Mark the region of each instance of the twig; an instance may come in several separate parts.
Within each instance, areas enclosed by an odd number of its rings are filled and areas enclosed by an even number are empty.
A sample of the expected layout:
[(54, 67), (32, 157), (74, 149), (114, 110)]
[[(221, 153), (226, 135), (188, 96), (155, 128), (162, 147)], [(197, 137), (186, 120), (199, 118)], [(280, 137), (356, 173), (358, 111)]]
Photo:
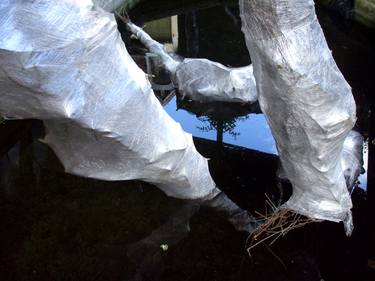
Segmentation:
[(115, 12), (116, 16), (124, 23), (126, 24), (130, 22), (130, 18), (126, 11), (125, 10), (125, 15), (120, 15), (116, 10)]
[(265, 223), (261, 225), (250, 235), (248, 237), (246, 241), (246, 250), (251, 257), (250, 251), (255, 247), (263, 243), (264, 243), (272, 238), (272, 241), (267, 245), (272, 245), (280, 238), (284, 236), (291, 231), (295, 229), (300, 228), (306, 225), (314, 222), (318, 222), (319, 220), (308, 218), (298, 214), (288, 209), (284, 208), (277, 208), (272, 202), (266, 194), (267, 200), (267, 205), (271, 207), (274, 212), (269, 216), (260, 214), (259, 212), (256, 212)]

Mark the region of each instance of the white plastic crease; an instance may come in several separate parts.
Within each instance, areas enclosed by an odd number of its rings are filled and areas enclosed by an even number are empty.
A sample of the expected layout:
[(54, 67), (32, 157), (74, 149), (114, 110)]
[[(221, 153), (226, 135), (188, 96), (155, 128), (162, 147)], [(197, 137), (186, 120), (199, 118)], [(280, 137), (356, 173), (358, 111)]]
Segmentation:
[[(346, 182), (347, 189), (351, 192), (355, 187), (358, 182), (358, 178), (360, 174), (364, 171), (363, 146), (364, 138), (359, 132), (352, 130), (345, 139), (341, 159), (341, 163), (344, 175)], [(284, 170), (280, 162), (277, 172), (277, 177), (282, 180), (288, 180)]]
[(54, 151), (64, 166), (67, 172), (81, 176), (112, 181), (138, 179), (153, 183), (170, 196), (187, 199), (204, 198), (212, 198), (219, 192), (209, 173), (207, 160), (196, 151), (191, 135), (184, 132), (179, 124), (170, 118), (157, 100), (145, 75), (129, 55), (118, 31), (116, 22), (113, 15), (92, 4), (91, 0), (66, 0), (52, 1), (2, 0), (0, 6), (0, 114), (20, 119), (33, 118), (44, 120), (46, 131), (45, 141)]
[(333, 59), (316, 16), (313, 0), (240, 0), (240, 7), (242, 22), (242, 28), (253, 63), (259, 102), (274, 135), (281, 161), (287, 177), (291, 181), (294, 193), (284, 206), (298, 213), (314, 218), (338, 222), (343, 220), (348, 236), (352, 231), (351, 212), (352, 202), (345, 183), (341, 161), (344, 140), (356, 121), (356, 110), (350, 87), (340, 72)]
[(253, 69), (252, 65), (236, 68), (229, 68), (219, 63), (204, 59), (184, 59), (177, 69), (173, 78), (174, 83), (178, 86), (179, 91), (183, 97), (186, 96), (194, 100), (204, 101), (242, 102), (240, 103), (253, 103), (257, 101), (257, 96), (255, 80), (253, 73)]
[(236, 68), (227, 67), (219, 63), (204, 59), (187, 58), (181, 61), (174, 58), (166, 52), (163, 45), (153, 39), (141, 28), (130, 22), (127, 25), (128, 29), (137, 37), (139, 41), (147, 47), (151, 53), (158, 55), (166, 69), (170, 72), (172, 80), (182, 96), (191, 98), (193, 100), (206, 102), (207, 101), (239, 102), (246, 103), (253, 103), (257, 101), (257, 94), (252, 65)]

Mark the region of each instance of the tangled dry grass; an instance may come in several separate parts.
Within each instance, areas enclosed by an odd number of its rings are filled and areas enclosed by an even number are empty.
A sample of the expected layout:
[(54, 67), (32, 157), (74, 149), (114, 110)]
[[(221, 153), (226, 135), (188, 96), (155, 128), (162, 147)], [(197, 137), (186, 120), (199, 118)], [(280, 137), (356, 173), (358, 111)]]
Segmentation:
[(280, 238), (284, 236), (291, 231), (304, 226), (308, 224), (316, 222), (320, 222), (320, 220), (312, 219), (296, 213), (289, 209), (277, 206), (271, 201), (266, 194), (267, 199), (266, 202), (266, 209), (271, 211), (266, 211), (266, 214), (256, 213), (258, 216), (258, 220), (264, 222), (252, 233), (248, 237), (246, 243), (246, 249), (250, 257), (251, 255), (251, 250), (257, 246), (261, 244), (266, 243), (269, 247), (276, 242)]

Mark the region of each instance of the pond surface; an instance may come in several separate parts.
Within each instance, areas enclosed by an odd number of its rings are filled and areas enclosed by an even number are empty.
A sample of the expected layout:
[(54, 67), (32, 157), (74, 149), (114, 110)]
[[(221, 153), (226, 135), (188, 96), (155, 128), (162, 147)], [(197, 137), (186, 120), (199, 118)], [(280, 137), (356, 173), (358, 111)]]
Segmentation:
[[(245, 249), (247, 233), (238, 231), (215, 209), (168, 197), (154, 187), (140, 181), (106, 182), (81, 178), (66, 174), (50, 149), (36, 140), (44, 134), (41, 124), (34, 120), (32, 129), (25, 132), (19, 141), (0, 162), (0, 207), (1, 217), (0, 240), (0, 280), (163, 280), (167, 281), (198, 280), (222, 281), (262, 280), (375, 280), (374, 274), (367, 266), (369, 243), (369, 218), (366, 173), (360, 179), (362, 189), (355, 189), (353, 193), (355, 230), (351, 239), (344, 236), (343, 225), (329, 222), (315, 223), (294, 231), (271, 246), (261, 245), (249, 255)], [(249, 108), (244, 105), (215, 104), (211, 105), (180, 101), (175, 97), (165, 104), (165, 109), (185, 130), (193, 135), (198, 151), (210, 159), (210, 170), (218, 186), (239, 206), (253, 213), (265, 211), (265, 194), (275, 200), (286, 200), (290, 193), (290, 186), (286, 185), (284, 192), (280, 193), (275, 177), (278, 161), (274, 140), (264, 117), (257, 108)], [(153, 20), (178, 14), (179, 54), (184, 57), (203, 57), (232, 66), (244, 66), (251, 62), (244, 43), (236, 4), (222, 5), (221, 1), (162, 1), (160, 5), (137, 6), (130, 17), (140, 24)], [(318, 9), (319, 19), (338, 65), (353, 88), (358, 110), (357, 130), (367, 139), (369, 135), (369, 113), (373, 91), (374, 43), (371, 36), (373, 32), (355, 24), (342, 21), (322, 9)], [(138, 47), (128, 46), (133, 51)]]
[[(249, 114), (248, 115), (237, 117), (227, 121), (223, 121), (223, 142), (229, 144), (277, 155), (276, 145), (269, 127), (263, 114)], [(173, 119), (181, 123), (184, 130), (192, 134), (193, 136), (215, 141), (218, 141), (218, 132), (216, 122), (217, 119), (204, 115), (197, 117), (194, 113), (187, 110), (176, 107), (176, 97), (165, 106), (165, 109)], [(230, 104), (225, 106), (230, 108)]]

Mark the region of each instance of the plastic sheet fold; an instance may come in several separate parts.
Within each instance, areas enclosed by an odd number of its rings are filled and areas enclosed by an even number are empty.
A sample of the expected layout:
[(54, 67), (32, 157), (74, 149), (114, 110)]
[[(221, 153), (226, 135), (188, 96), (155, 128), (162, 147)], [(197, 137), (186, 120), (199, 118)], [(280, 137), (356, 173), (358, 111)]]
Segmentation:
[[(364, 138), (359, 132), (352, 130), (345, 139), (341, 159), (341, 164), (343, 172), (346, 182), (347, 189), (351, 192), (355, 188), (358, 181), (359, 175), (364, 172), (363, 146)], [(280, 162), (277, 172), (277, 177), (281, 180), (288, 180), (284, 170)]]
[(209, 173), (207, 160), (196, 151), (191, 135), (184, 132), (179, 124), (172, 120), (164, 110), (154, 95), (146, 76), (129, 55), (118, 31), (116, 22), (113, 15), (94, 5), (88, 0), (35, 1), (15, 0), (4, 0), (0, 5), (0, 115), (21, 119), (32, 118), (44, 120), (46, 131), (45, 142), (52, 148), (64, 166), (67, 172), (81, 176), (105, 180), (123, 180), (140, 179), (154, 184), (170, 196), (189, 199), (214, 197), (219, 192)]
[(182, 60), (176, 59), (165, 51), (164, 46), (151, 38), (148, 34), (139, 27), (128, 21), (127, 27), (139, 40), (143, 44), (148, 48), (150, 52), (159, 56), (166, 69), (170, 72), (171, 78), (174, 84), (178, 89), (182, 97), (187, 97), (193, 100), (205, 102), (214, 101), (252, 103), (257, 102), (257, 94), (255, 80), (253, 73), (253, 65), (236, 68), (227, 67), (219, 63), (204, 59), (187, 58)]
[(191, 99), (205, 102), (210, 101), (236, 102), (249, 103), (253, 103), (257, 101), (257, 96), (255, 80), (253, 73), (253, 69), (252, 65), (236, 68), (229, 68), (219, 63), (204, 59), (185, 59), (177, 68), (173, 78), (174, 84), (178, 86), (179, 91), (184, 99), (185, 96), (191, 98)]
[(287, 177), (293, 185), (293, 195), (284, 206), (298, 213), (314, 218), (335, 221), (344, 221), (348, 235), (351, 230), (351, 199), (347, 190), (341, 162), (344, 141), (356, 120), (356, 110), (350, 87), (335, 64), (316, 16), (313, 0), (240, 0), (242, 27), (253, 64), (258, 93), (258, 99), (276, 140), (281, 161)]

